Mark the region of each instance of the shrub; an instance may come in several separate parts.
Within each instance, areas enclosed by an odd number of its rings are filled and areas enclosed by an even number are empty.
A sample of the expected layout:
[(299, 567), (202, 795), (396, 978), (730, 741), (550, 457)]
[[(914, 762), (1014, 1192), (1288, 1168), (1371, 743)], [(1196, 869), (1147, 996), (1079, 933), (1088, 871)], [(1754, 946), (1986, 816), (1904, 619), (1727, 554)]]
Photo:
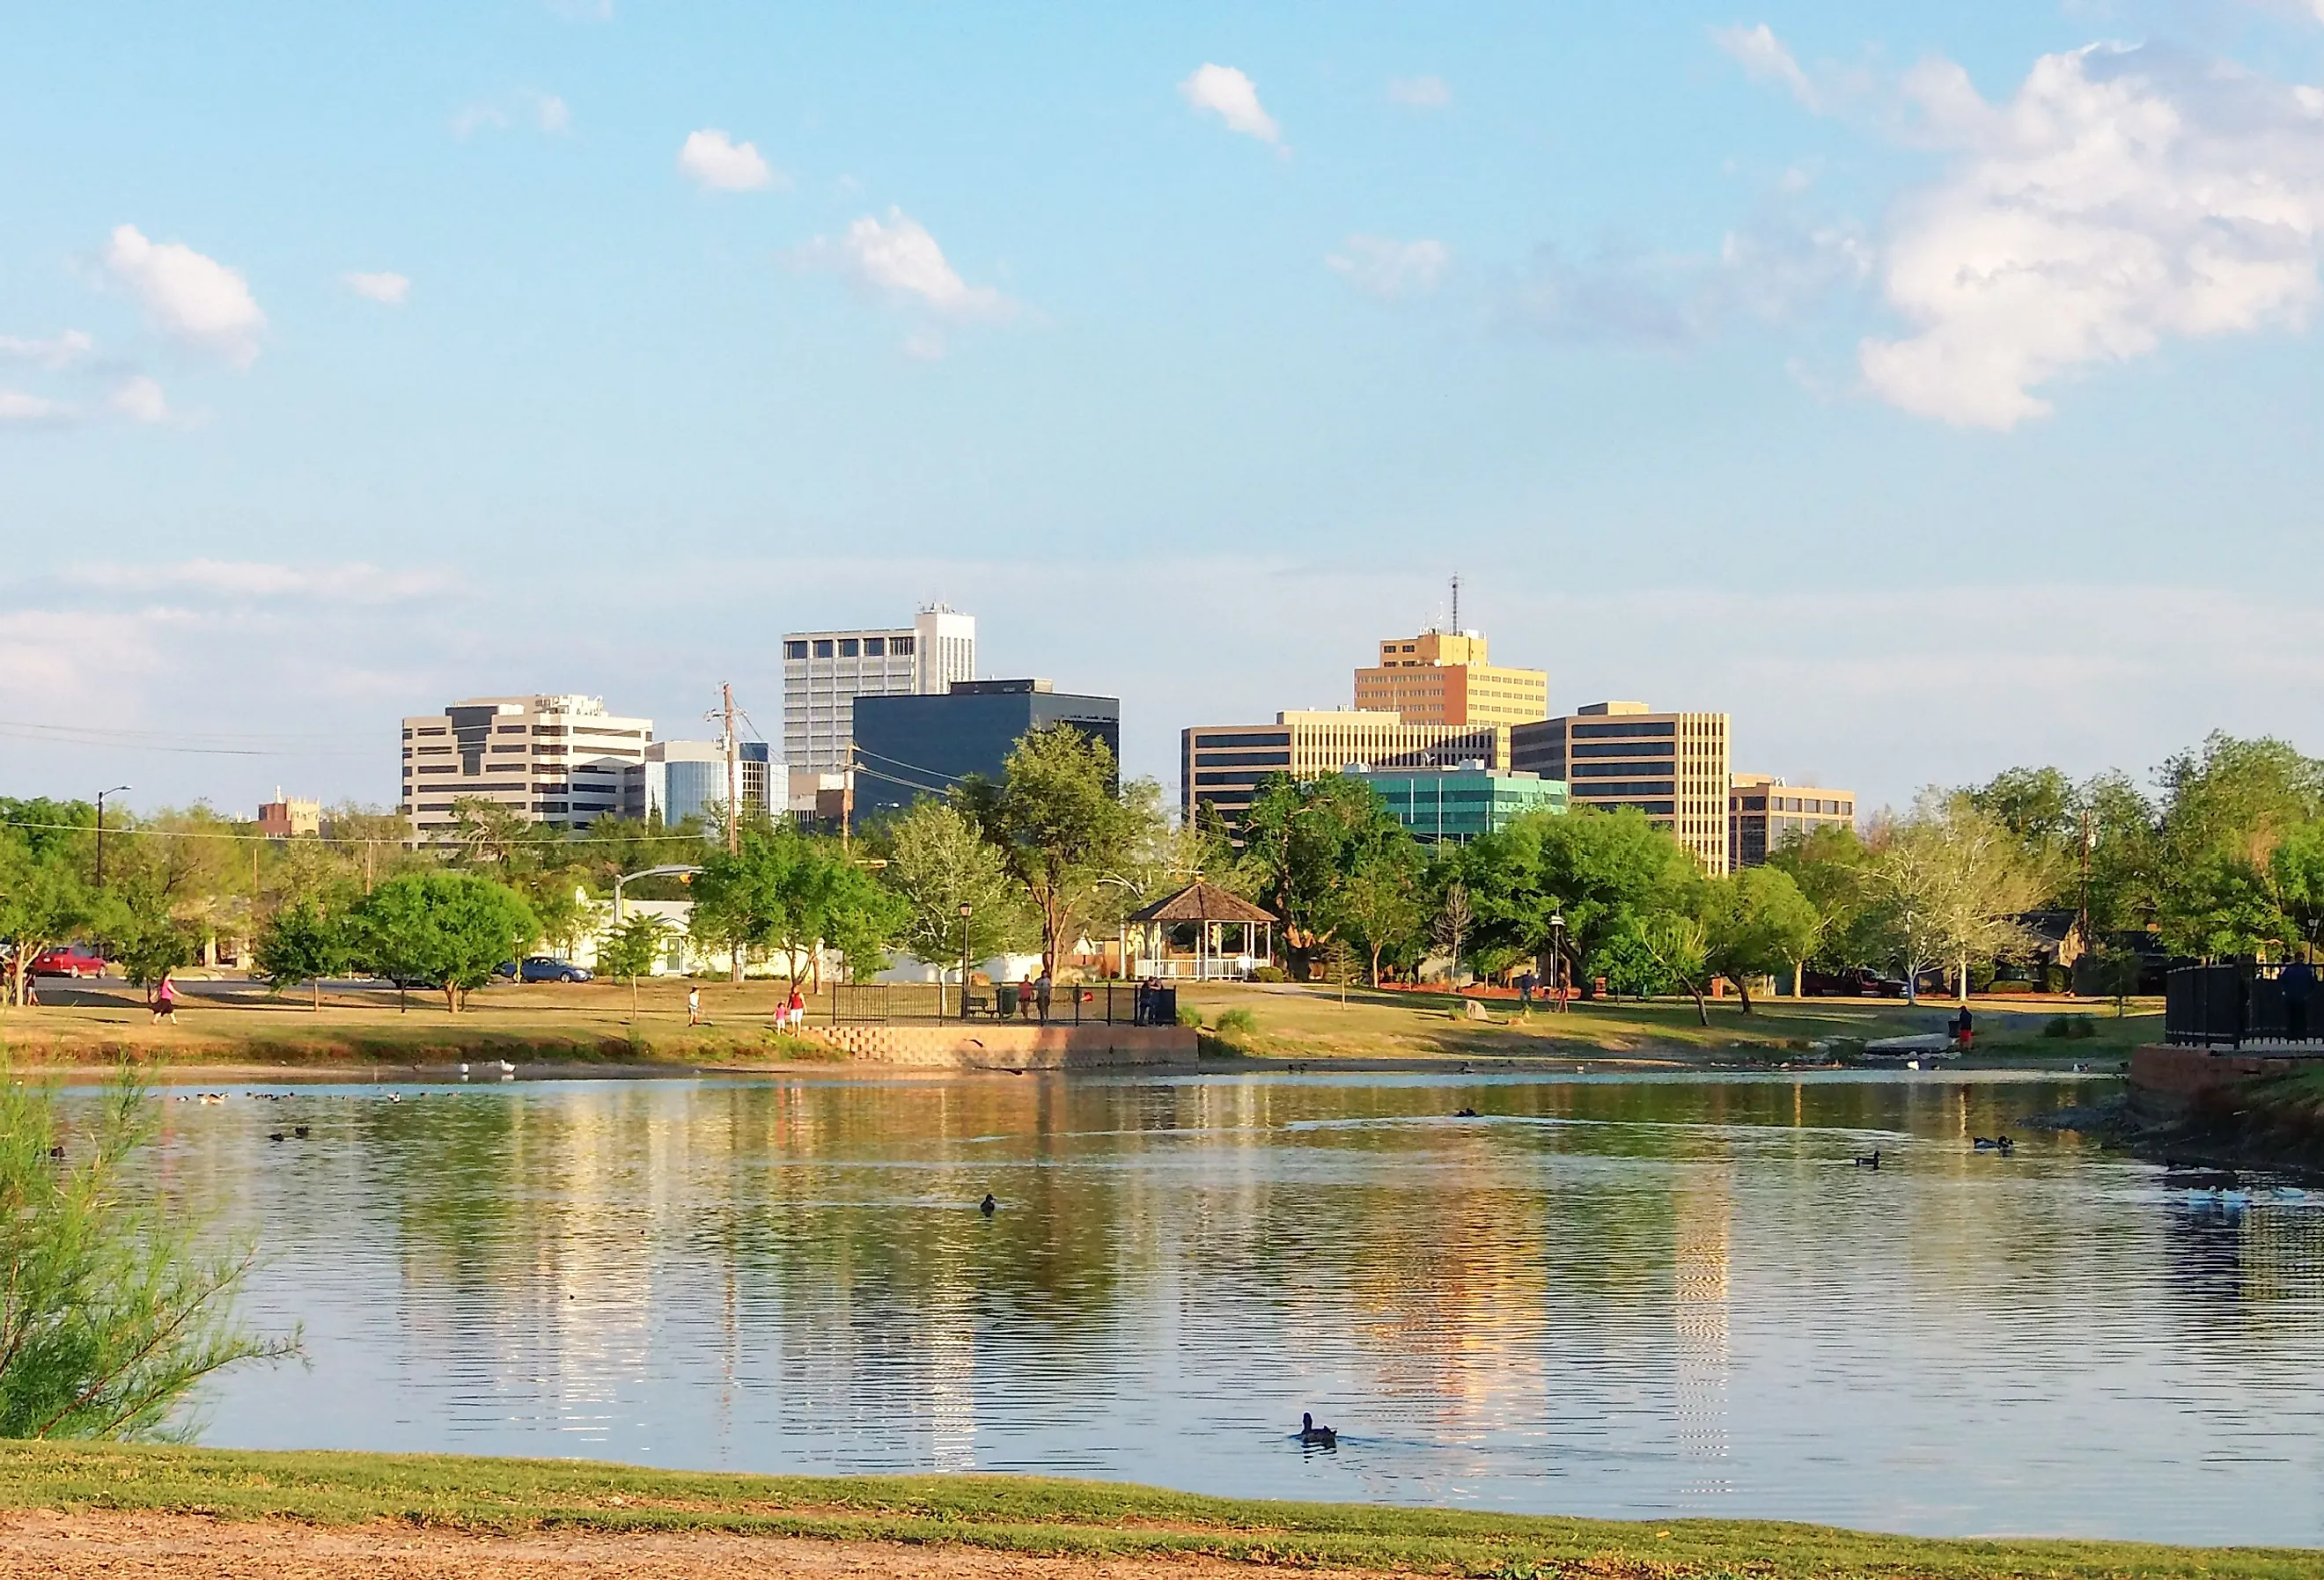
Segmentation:
[[(1978, 991), (1984, 995), (1999, 996), (2026, 995), (2034, 993), (2040, 991), (2034, 983), (2020, 981), (2006, 981), (1996, 980)], [(1972, 983), (1975, 979), (1975, 974), (1972, 970)]]
[(1280, 984), (1289, 981), (1287, 973), (1279, 966), (1265, 966), (1254, 968), (1250, 975), (1252, 981), (1259, 983)]
[(1222, 1011), (1217, 1016), (1213, 1024), (1214, 1030), (1222, 1036), (1242, 1036), (1253, 1033), (1257, 1029), (1256, 1018), (1250, 1009), (1239, 1007)]
[(233, 1313), (234, 1296), (253, 1259), (247, 1245), (213, 1253), (197, 1248), (208, 1225), (137, 1181), (130, 1162), (153, 1138), (159, 1120), (145, 1087), (126, 1070), (115, 1078), (88, 1131), (67, 1134), (51, 1086), (22, 1085), (0, 1066), (0, 1254), (9, 1297), (0, 1316), (0, 1437), (161, 1439), (187, 1434), (169, 1420), (183, 1396), (211, 1374), (245, 1360), (287, 1358), (299, 1353), (298, 1337), (262, 1338), (243, 1329)]
[(1190, 1005), (1182, 1004), (1177, 1007), (1176, 1022), (1180, 1027), (1199, 1029), (1203, 1024), (1200, 1012)]
[(2043, 1038), (2055, 1039), (2065, 1039), (2073, 1036), (2071, 1019), (2065, 1016), (2053, 1016), (2044, 1025), (2041, 1034)]

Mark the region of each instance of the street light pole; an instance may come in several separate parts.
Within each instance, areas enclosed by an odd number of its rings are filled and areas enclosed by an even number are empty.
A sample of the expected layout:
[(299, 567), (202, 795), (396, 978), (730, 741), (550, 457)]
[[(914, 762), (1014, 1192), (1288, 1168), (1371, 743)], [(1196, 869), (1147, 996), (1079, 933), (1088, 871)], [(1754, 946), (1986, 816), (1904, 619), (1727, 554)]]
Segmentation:
[(104, 861), (105, 805), (107, 797), (125, 791), (133, 787), (121, 785), (99, 791), (96, 798), (97, 814), (95, 866), (95, 887), (101, 892), (104, 886)]
[(957, 906), (963, 930), (962, 985), (961, 998), (964, 1020), (967, 1019), (969, 996), (968, 992), (971, 966), (971, 944), (970, 923), (973, 908), (969, 902), (963, 901)]
[(1550, 923), (1553, 961), (1551, 973), (1554, 999), (1554, 1012), (1563, 1013), (1567, 1008), (1564, 992), (1565, 959), (1563, 947), (1565, 922), (1560, 911), (1553, 914)]

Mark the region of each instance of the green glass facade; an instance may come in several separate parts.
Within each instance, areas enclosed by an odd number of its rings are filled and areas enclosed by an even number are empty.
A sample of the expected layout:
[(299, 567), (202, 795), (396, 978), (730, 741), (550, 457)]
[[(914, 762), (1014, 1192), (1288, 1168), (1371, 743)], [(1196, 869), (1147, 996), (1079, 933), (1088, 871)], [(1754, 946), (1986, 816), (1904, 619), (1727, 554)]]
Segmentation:
[(1525, 774), (1464, 769), (1438, 772), (1375, 771), (1351, 768), (1342, 772), (1374, 786), (1404, 827), (1423, 841), (1463, 843), (1501, 829), (1520, 814), (1544, 809), (1563, 815), (1568, 808), (1568, 787), (1565, 781)]

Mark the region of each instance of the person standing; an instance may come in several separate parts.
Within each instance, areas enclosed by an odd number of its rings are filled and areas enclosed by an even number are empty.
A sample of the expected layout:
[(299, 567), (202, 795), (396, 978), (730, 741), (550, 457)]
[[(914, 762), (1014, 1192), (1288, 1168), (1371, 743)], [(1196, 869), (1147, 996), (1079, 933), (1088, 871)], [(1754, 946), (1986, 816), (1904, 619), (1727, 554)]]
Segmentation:
[(1053, 989), (1053, 978), (1046, 966), (1034, 983), (1034, 997), (1040, 1022), (1045, 1025), (1048, 1024)]
[(2292, 961), (2278, 976), (2284, 1012), (2284, 1036), (2287, 1040), (2304, 1041), (2309, 1039), (2309, 1007), (2316, 980), (2314, 968), (2304, 959)]
[(796, 1032), (803, 1026), (806, 1011), (806, 1001), (798, 984), (794, 981), (787, 1004), (785, 1019), (788, 1028)]
[(176, 992), (171, 971), (165, 969), (157, 984), (152, 1003), (152, 1018), (155, 1024), (166, 1020), (174, 1025), (174, 1009)]
[(689, 984), (687, 998), (688, 1020), (687, 1023), (690, 1027), (701, 1025), (699, 985)]

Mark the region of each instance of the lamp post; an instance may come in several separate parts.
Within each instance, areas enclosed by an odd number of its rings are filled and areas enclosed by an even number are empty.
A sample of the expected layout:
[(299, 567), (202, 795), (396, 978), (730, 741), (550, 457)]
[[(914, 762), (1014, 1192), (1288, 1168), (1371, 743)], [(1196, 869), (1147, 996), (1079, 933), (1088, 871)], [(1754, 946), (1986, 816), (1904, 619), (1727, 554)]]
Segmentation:
[(1565, 974), (1565, 959), (1563, 947), (1565, 922), (1561, 912), (1555, 912), (1550, 919), (1552, 951), (1552, 987), (1554, 997), (1554, 1012), (1565, 1012), (1566, 1002), (1563, 991)]
[(962, 924), (963, 944), (962, 966), (962, 993), (961, 998), (964, 1020), (967, 1019), (969, 996), (968, 992), (971, 966), (971, 947), (970, 920), (973, 908), (968, 901), (961, 901), (957, 908)]
[(700, 866), (686, 864), (665, 864), (619, 875), (614, 879), (613, 921), (617, 927), (624, 920), (623, 887), (627, 882), (654, 877), (698, 873), (703, 870)]
[(95, 864), (95, 887), (101, 891), (104, 885), (104, 861), (105, 805), (107, 797), (125, 791), (132, 788), (124, 784), (102, 790), (96, 797), (97, 816)]

